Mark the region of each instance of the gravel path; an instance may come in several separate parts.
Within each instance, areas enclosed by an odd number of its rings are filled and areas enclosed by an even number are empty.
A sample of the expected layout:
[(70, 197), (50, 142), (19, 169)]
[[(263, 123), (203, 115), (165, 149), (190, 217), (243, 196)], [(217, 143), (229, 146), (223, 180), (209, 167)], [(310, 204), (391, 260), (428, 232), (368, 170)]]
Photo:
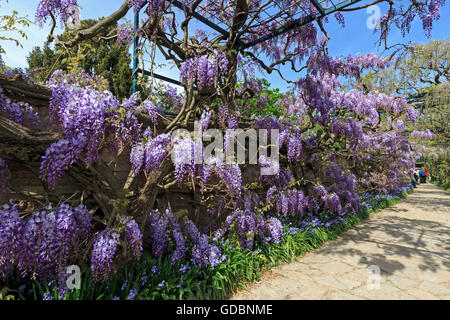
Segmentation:
[(450, 193), (428, 183), (419, 185), (415, 192), (394, 206), (374, 214), (367, 220), (359, 224), (334, 241), (330, 241), (321, 248), (305, 255), (294, 262), (274, 268), (263, 276), (261, 281), (253, 284), (247, 290), (239, 292), (232, 297), (233, 300), (248, 299), (252, 300), (267, 299), (387, 299), (450, 299)]

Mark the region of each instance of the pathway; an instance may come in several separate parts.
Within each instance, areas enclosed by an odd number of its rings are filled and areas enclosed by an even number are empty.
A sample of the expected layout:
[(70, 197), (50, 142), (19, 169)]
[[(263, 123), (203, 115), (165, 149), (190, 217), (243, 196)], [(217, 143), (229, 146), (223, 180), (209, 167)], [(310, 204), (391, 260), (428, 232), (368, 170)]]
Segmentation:
[[(279, 299), (450, 299), (450, 193), (428, 183), (419, 185), (415, 192), (394, 206), (374, 214), (367, 220), (359, 224), (334, 241), (330, 241), (321, 248), (311, 252), (291, 263), (274, 268), (265, 274), (260, 281), (250, 286), (247, 290), (238, 292), (231, 299), (271, 300)], [(379, 270), (379, 276), (375, 273)]]

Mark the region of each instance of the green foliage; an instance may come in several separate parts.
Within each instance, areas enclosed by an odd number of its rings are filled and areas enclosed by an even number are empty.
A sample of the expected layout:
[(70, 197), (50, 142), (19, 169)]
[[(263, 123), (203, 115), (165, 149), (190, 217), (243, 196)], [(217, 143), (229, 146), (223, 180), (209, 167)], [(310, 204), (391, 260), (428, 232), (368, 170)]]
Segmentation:
[[(449, 125), (450, 115), (450, 67), (449, 63), (450, 43), (450, 37), (441, 41), (432, 40), (425, 44), (413, 44), (399, 56), (397, 60), (392, 63), (391, 67), (384, 70), (375, 70), (366, 74), (355, 84), (356, 88), (367, 92), (375, 90), (388, 94), (395, 93), (404, 95), (408, 97), (408, 101), (420, 113), (416, 124), (406, 129), (405, 135), (415, 130), (422, 131), (430, 129), (434, 136), (431, 141), (410, 137), (411, 140), (425, 146), (424, 158), (419, 161), (423, 163), (427, 162), (429, 166), (432, 162), (436, 164), (450, 161), (448, 149), (450, 142), (450, 129)], [(448, 167), (441, 170), (448, 176)]]
[[(249, 106), (248, 114), (249, 118), (252, 115), (262, 116), (273, 115), (277, 118), (281, 116), (283, 112), (283, 108), (277, 105), (276, 102), (283, 98), (283, 95), (278, 88), (270, 89), (271, 84), (265, 79), (262, 79), (262, 89), (260, 94), (252, 96), (245, 101), (247, 106)], [(263, 107), (259, 106), (258, 102), (262, 99), (267, 100), (263, 105)], [(238, 99), (239, 104), (243, 105), (243, 99)], [(237, 84), (237, 88), (242, 87), (242, 84)]]
[(390, 68), (376, 70), (369, 72), (359, 80), (356, 86), (357, 88), (368, 92), (369, 91), (377, 90), (388, 94), (393, 93), (402, 94), (406, 96), (415, 96), (427, 91), (430, 86), (437, 85), (449, 80), (450, 72), (450, 67), (448, 63), (450, 39), (438, 40), (432, 40), (425, 44), (414, 43), (393, 60)]
[[(116, 46), (115, 42), (116, 38), (109, 35), (115, 32), (116, 26), (112, 26), (99, 35), (87, 41), (84, 41), (74, 48), (65, 48), (59, 47), (55, 50), (49, 47), (48, 43), (45, 43), (43, 47), (36, 47), (31, 51), (27, 57), (28, 67), (27, 72), (38, 82), (42, 82), (48, 80), (54, 71), (60, 69), (64, 71), (69, 71), (72, 62), (75, 58), (79, 68), (91, 75), (96, 76), (101, 76), (108, 80), (112, 93), (119, 98), (124, 98), (129, 96), (131, 92), (132, 78), (132, 71), (130, 67), (131, 58), (127, 47), (122, 45)], [(61, 41), (67, 41), (71, 39), (75, 36), (75, 30), (66, 30), (63, 34), (59, 36)], [(81, 29), (92, 27), (98, 20), (87, 19), (81, 21)]]
[(0, 289), (0, 300), (15, 300), (15, 297), (13, 293), (17, 293), (17, 291), (16, 290), (12, 290), (6, 287), (4, 287)]
[(450, 182), (442, 183), (436, 182), (436, 185), (441, 188), (442, 188), (448, 192), (450, 192)]
[[(22, 38), (27, 39), (27, 34), (21, 29), (24, 27), (29, 27), (30, 23), (26, 17), (19, 17), (18, 11), (14, 10), (11, 15), (0, 15), (0, 29), (2, 33), (0, 36), (0, 40), (8, 41), (12, 41), (18, 46), (22, 47), (20, 41), (14, 37), (10, 36), (6, 35), (12, 33), (16, 33)], [(4, 49), (0, 46), (0, 54), (4, 53)], [(8, 2), (8, 0), (5, 1)]]

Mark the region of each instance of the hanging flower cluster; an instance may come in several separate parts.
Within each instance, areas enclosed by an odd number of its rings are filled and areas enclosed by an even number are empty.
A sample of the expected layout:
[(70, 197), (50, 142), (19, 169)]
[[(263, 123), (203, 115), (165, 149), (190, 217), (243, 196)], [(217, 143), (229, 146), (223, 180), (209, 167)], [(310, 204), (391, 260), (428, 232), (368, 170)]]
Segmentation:
[(110, 275), (116, 272), (115, 263), (118, 253), (118, 249), (124, 247), (130, 254), (127, 258), (133, 261), (139, 259), (142, 254), (143, 246), (143, 238), (140, 230), (135, 220), (130, 217), (119, 216), (117, 226), (115, 227), (110, 227), (100, 232), (98, 232), (93, 236), (94, 242), (91, 255), (91, 270), (95, 279), (99, 281), (104, 281), (108, 279)]
[(218, 247), (209, 243), (209, 236), (200, 233), (195, 225), (188, 219), (185, 224), (186, 229), (193, 243), (192, 254), (192, 258), (194, 265), (198, 267), (203, 266), (210, 266), (214, 268), (221, 263), (222, 263), (225, 258)]
[(133, 27), (129, 24), (122, 24), (118, 26), (118, 32), (117, 34), (116, 45), (123, 45), (127, 47), (131, 44), (134, 38), (134, 32)]
[(103, 279), (106, 280), (113, 272), (113, 262), (120, 240), (120, 234), (110, 228), (107, 228), (100, 233), (95, 235), (96, 239), (92, 250), (91, 265), (91, 270), (93, 275), (99, 280)]
[(8, 189), (10, 185), (9, 176), (8, 166), (5, 161), (5, 160), (0, 157), (0, 194)]
[(432, 139), (433, 135), (431, 131), (428, 129), (425, 131), (419, 131), (415, 130), (411, 132), (411, 136), (413, 137), (425, 139)]
[(14, 102), (10, 99), (4, 96), (3, 92), (3, 88), (0, 87), (0, 115), (5, 115), (8, 119), (21, 125), (23, 125), (27, 122), (34, 126), (39, 126), (40, 122), (38, 114), (28, 103), (22, 102)]
[[(163, 216), (158, 210), (154, 210), (150, 213), (149, 220), (149, 235), (151, 240), (152, 250), (152, 254), (156, 257), (162, 256), (167, 247), (170, 233), (175, 244), (175, 248), (172, 254), (172, 264), (184, 258), (187, 250), (185, 238), (181, 226), (173, 214), (171, 210), (167, 210)], [(200, 233), (192, 221), (186, 219), (185, 226), (186, 233), (192, 241), (192, 247), (191, 251), (193, 263), (198, 267), (205, 266), (209, 266), (214, 267), (223, 262), (224, 257), (218, 247), (210, 243), (207, 235)], [(170, 226), (171, 232), (167, 232)]]
[(86, 89), (76, 85), (89, 85), (94, 79), (89, 76), (81, 74), (78, 78), (73, 76), (66, 77), (57, 71), (48, 84), (53, 88), (50, 103), (50, 121), (59, 126), (63, 131), (65, 138), (51, 145), (46, 152), (40, 170), (41, 176), (52, 188), (60, 179), (63, 172), (79, 159), (82, 151), (85, 165), (89, 165), (98, 161), (100, 157), (100, 152), (104, 145), (117, 153), (123, 145), (134, 141), (141, 129), (140, 125), (131, 111), (120, 105), (110, 91), (104, 90)]
[(180, 78), (183, 83), (190, 84), (195, 84), (199, 89), (215, 87), (222, 77), (226, 76), (228, 72), (228, 60), (225, 54), (221, 51), (215, 51), (209, 55), (204, 55), (189, 59), (184, 61), (180, 69)]
[(222, 226), (215, 231), (213, 238), (216, 241), (223, 238), (226, 233), (233, 233), (237, 234), (240, 243), (242, 247), (252, 250), (254, 246), (254, 242), (257, 236), (265, 242), (273, 242), (278, 244), (281, 240), (283, 231), (283, 227), (281, 223), (277, 218), (273, 217), (266, 219), (263, 215), (259, 217), (247, 207), (243, 210), (237, 209), (227, 216)]
[(66, 267), (83, 242), (90, 238), (91, 226), (91, 215), (85, 206), (81, 205), (73, 208), (65, 203), (54, 209), (50, 207), (46, 210), (35, 212), (26, 222), (21, 218), (16, 204), (10, 205), (4, 205), (0, 211), (0, 276), (5, 277), (12, 267), (16, 266), (23, 276), (44, 279), (52, 276), (59, 272), (60, 268)]
[(73, 6), (78, 6), (77, 0), (40, 0), (37, 8), (36, 15), (36, 20), (41, 27), (45, 24), (47, 20), (51, 15), (60, 17), (62, 23), (65, 23), (70, 16), (69, 9)]
[(141, 142), (134, 145), (131, 151), (130, 156), (130, 161), (133, 167), (135, 174), (138, 174), (141, 170), (143, 165), (148, 172), (158, 169), (168, 154), (168, 150), (171, 143), (170, 136), (169, 134), (161, 134), (152, 139), (151, 138), (145, 143)]

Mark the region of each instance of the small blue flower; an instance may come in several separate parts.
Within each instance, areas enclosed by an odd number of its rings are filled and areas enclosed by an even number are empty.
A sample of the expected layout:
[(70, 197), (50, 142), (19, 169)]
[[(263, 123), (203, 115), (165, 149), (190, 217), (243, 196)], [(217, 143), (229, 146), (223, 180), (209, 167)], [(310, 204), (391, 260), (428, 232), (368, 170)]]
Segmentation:
[(154, 265), (151, 270), (153, 276), (154, 275), (156, 274), (159, 273), (160, 270), (159, 269), (156, 265)]
[(44, 292), (43, 299), (44, 300), (53, 300), (53, 295), (52, 297), (51, 293), (47, 292), (45, 294)]
[(136, 288), (132, 288), (134, 289), (130, 290), (128, 298), (128, 300), (133, 300), (137, 294), (138, 293), (138, 289)]
[(190, 270), (190, 267), (187, 265), (181, 264), (181, 266), (179, 270), (180, 272), (185, 273)]
[(148, 278), (146, 274), (144, 274), (141, 279), (141, 285), (144, 286), (145, 286), (145, 285), (147, 282)]
[(162, 281), (162, 282), (157, 285), (160, 287), (164, 287), (165, 285), (165, 280)]

